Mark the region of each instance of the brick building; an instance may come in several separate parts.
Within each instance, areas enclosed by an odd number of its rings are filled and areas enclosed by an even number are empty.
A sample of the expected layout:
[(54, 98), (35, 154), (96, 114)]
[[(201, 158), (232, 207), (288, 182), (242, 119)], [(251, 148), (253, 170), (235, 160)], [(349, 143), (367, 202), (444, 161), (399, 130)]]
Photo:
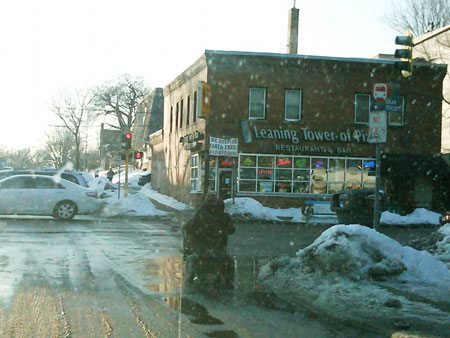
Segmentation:
[[(268, 205), (281, 207), (298, 206), (311, 199), (329, 199), (332, 193), (344, 189), (374, 187), (375, 145), (367, 143), (368, 116), (373, 83), (393, 82), (399, 85), (402, 104), (399, 109), (388, 116), (388, 141), (383, 146), (382, 169), (382, 186), (390, 196), (392, 202), (400, 205), (405, 212), (419, 206), (438, 208), (443, 198), (440, 184), (447, 170), (440, 157), (441, 137), (442, 81), (446, 73), (446, 66), (416, 62), (413, 76), (405, 79), (394, 67), (395, 60), (324, 57), (284, 54), (214, 51), (206, 51), (194, 64), (164, 88), (164, 118), (162, 130), (150, 136), (152, 151), (152, 186), (193, 206), (201, 201), (204, 191), (205, 172), (208, 177), (208, 190), (215, 192), (222, 198), (229, 197), (233, 187), (236, 196), (250, 196)], [(233, 158), (209, 156), (210, 138), (238, 139), (238, 157)], [(206, 119), (197, 116), (199, 101), (199, 80), (210, 85), (210, 116)]]

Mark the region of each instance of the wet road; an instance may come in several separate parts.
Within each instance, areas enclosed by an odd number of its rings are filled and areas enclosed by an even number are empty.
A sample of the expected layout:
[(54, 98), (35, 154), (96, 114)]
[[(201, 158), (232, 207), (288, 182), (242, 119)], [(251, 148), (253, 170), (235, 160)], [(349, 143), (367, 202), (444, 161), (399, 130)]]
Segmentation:
[[(61, 222), (48, 218), (0, 218), (0, 337), (246, 337), (318, 337), (359, 336), (352, 331), (323, 322), (312, 313), (298, 311), (293, 313), (289, 307), (259, 292), (254, 278), (260, 265), (272, 254), (293, 250), (289, 234), (280, 234), (284, 239), (263, 247), (265, 235), (261, 237), (251, 229), (252, 239), (244, 226), (230, 242), (230, 251), (236, 258), (235, 290), (215, 297), (187, 292), (183, 283), (184, 263), (178, 251), (181, 244), (179, 228), (180, 220), (173, 218), (151, 221), (123, 221), (76, 219), (70, 222)], [(266, 257), (253, 255), (264, 252)]]

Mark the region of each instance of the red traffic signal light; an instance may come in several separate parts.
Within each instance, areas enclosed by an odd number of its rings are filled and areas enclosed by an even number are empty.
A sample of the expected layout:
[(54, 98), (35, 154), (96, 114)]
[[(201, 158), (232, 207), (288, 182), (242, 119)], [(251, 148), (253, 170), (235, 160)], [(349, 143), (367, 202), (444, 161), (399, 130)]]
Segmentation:
[(122, 141), (121, 148), (124, 150), (132, 149), (131, 148), (132, 134), (130, 133), (125, 133), (127, 134), (122, 134)]
[(138, 151), (137, 153), (136, 151), (136, 159), (143, 159), (143, 152), (142, 151)]

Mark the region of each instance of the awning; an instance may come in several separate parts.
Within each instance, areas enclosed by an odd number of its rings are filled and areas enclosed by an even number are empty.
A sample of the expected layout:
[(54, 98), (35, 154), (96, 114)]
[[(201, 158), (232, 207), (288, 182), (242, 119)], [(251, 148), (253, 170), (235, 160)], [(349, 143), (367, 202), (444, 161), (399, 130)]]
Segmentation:
[(421, 155), (399, 154), (383, 154), (381, 162), (381, 175), (386, 177), (387, 176), (406, 177), (405, 178), (411, 177), (438, 176), (442, 177), (450, 174), (450, 168), (440, 155), (435, 156), (431, 155)]

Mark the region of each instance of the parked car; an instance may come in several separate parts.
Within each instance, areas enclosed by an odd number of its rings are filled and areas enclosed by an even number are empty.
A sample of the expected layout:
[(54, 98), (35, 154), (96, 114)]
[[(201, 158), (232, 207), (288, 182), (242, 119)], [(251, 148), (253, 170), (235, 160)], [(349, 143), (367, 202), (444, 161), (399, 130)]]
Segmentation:
[(83, 187), (64, 179), (55, 179), (51, 177), (43, 175), (15, 175), (10, 177), (0, 180), (0, 214), (29, 215), (46, 215), (61, 219), (69, 220), (79, 214), (88, 214), (94, 212), (98, 209), (97, 191)]
[(16, 175), (38, 175), (55, 176), (60, 175), (60, 177), (74, 183), (86, 188), (89, 187), (86, 180), (82, 174), (78, 172), (70, 172), (66, 171), (60, 172), (56, 170), (34, 170), (28, 169), (30, 170), (16, 170), (0, 171), (0, 180), (4, 178)]
[[(345, 190), (332, 194), (331, 210), (337, 214), (339, 223), (344, 224), (361, 224), (369, 227), (373, 227), (374, 212), (375, 190), (373, 189), (356, 189), (354, 190)], [(381, 212), (387, 210), (387, 200), (385, 192), (380, 191), (379, 197), (380, 201), (380, 204), (379, 208)]]
[(146, 173), (140, 177), (138, 181), (138, 185), (143, 186), (146, 184), (151, 182), (151, 172), (147, 173)]

